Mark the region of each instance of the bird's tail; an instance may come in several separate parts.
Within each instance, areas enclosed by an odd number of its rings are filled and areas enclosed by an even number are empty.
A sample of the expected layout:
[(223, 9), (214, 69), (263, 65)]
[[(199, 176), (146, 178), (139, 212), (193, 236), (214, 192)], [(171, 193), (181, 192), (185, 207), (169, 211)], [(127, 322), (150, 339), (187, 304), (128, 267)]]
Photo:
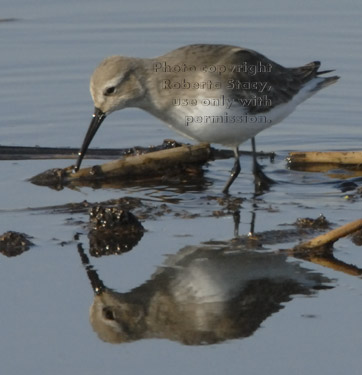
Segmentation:
[(339, 76), (325, 77), (320, 77), (321, 75), (335, 71), (333, 70), (328, 70), (320, 71), (318, 70), (321, 64), (320, 61), (313, 61), (303, 66), (293, 69), (296, 75), (302, 82), (306, 83), (311, 80), (315, 78), (319, 78), (319, 82), (315, 85), (311, 92), (317, 91), (334, 83), (340, 78)]
[[(340, 77), (338, 76), (333, 76), (331, 77), (320, 77), (321, 81), (317, 84), (313, 90), (314, 91), (318, 91), (330, 85), (335, 83)], [(318, 74), (322, 74), (325, 72), (318, 72)], [(331, 72), (329, 71), (324, 71), (327, 72)]]
[[(334, 76), (330, 77), (320, 77), (324, 79), (320, 82), (315, 89), (318, 90), (328, 86), (335, 83), (340, 77), (338, 76)], [(336, 71), (333, 68), (332, 70), (316, 71), (316, 75), (318, 76), (329, 73)]]
[[(314, 78), (327, 73), (333, 72), (335, 70), (329, 70), (319, 71), (320, 65), (321, 65), (320, 61), (313, 61), (303, 66), (295, 68), (293, 68), (295, 76), (297, 76), (301, 81), (305, 83), (313, 79)], [(326, 77), (323, 81), (325, 86), (329, 85), (335, 82), (339, 79), (339, 76), (335, 76), (331, 77)]]

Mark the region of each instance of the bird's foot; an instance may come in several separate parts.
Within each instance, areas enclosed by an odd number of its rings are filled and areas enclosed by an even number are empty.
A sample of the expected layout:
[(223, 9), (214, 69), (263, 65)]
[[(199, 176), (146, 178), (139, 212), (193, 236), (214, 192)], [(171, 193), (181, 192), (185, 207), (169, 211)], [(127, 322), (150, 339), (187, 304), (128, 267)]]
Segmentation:
[(275, 184), (276, 182), (270, 178), (263, 172), (262, 167), (258, 164), (260, 163), (256, 163), (253, 168), (254, 179), (255, 193), (257, 195), (263, 194), (265, 192), (270, 190), (271, 185)]

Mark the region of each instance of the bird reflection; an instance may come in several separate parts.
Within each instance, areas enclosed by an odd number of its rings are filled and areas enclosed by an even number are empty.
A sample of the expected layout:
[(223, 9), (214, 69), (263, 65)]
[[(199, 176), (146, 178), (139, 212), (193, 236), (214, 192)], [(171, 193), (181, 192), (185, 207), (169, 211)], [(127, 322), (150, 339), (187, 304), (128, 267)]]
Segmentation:
[(110, 289), (105, 286), (91, 265), (80, 244), (79, 251), (95, 293), (93, 304), (90, 309), (90, 321), (94, 330), (103, 341), (114, 343), (122, 343), (149, 338), (163, 338), (189, 345), (215, 344), (231, 339), (247, 337), (253, 334), (269, 316), (283, 308), (285, 304), (297, 295), (313, 295), (316, 290), (330, 288), (325, 284), (330, 281), (320, 274), (304, 269), (299, 263), (290, 261), (285, 254), (266, 253), (244, 250), (231, 251), (225, 248), (205, 247), (187, 247), (180, 250), (177, 254), (168, 256), (163, 266), (158, 268), (150, 280), (126, 293), (119, 293)]

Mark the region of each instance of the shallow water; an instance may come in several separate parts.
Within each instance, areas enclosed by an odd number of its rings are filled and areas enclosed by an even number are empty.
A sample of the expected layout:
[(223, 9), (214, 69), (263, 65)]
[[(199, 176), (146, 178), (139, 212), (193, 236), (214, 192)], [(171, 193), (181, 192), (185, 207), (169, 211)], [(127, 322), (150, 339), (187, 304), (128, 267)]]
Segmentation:
[[(1, 317), (0, 322), (0, 369), (3, 374), (52, 374), (141, 373), (210, 374), (242, 372), (246, 374), (276, 373), (321, 374), (360, 373), (362, 279), (308, 262), (290, 258), (277, 267), (272, 252), (294, 246), (300, 238), (287, 238), (257, 251), (265, 263), (265, 275), (260, 268), (240, 268), (240, 274), (274, 280), (279, 268), (298, 279), (299, 287), (311, 288), (308, 280), (317, 278), (327, 289), (294, 292), (275, 301), (277, 307), (258, 322), (259, 326), (245, 337), (240, 333), (235, 336), (224, 334), (235, 317), (228, 320), (219, 310), (233, 311), (254, 298), (258, 292), (241, 294), (246, 283), (235, 270), (237, 262), (231, 262), (237, 281), (227, 279), (225, 269), (218, 269), (209, 259), (215, 257), (228, 271), (231, 253), (242, 264), (249, 262), (249, 251), (234, 241), (234, 220), (220, 192), (231, 168), (232, 160), (216, 160), (205, 167), (202, 187), (190, 180), (168, 185), (138, 185), (121, 188), (57, 190), (32, 185), (27, 179), (50, 168), (61, 168), (70, 164), (70, 160), (0, 161), (0, 234), (10, 230), (28, 233), (36, 246), (16, 257), (9, 258), (0, 254)], [(267, 1), (242, 3), (238, 1), (218, 2), (127, 2), (65, 1), (5, 2), (0, 19), (16, 18), (8, 22), (0, 22), (0, 47), (3, 52), (0, 61), (1, 145), (79, 147), (90, 120), (92, 105), (88, 89), (89, 75), (104, 56), (114, 54), (152, 57), (185, 44), (201, 42), (234, 44), (252, 48), (287, 66), (296, 66), (317, 59), (321, 59), (323, 69), (336, 69), (341, 80), (303, 104), (281, 124), (260, 134), (257, 139), (258, 149), (277, 152), (274, 163), (263, 159), (264, 171), (277, 182), (265, 195), (254, 198), (250, 157), (242, 157), (242, 174), (231, 189), (232, 197), (241, 198), (239, 236), (248, 234), (255, 213), (255, 232), (286, 229), (300, 217), (317, 217), (322, 214), (335, 225), (341, 225), (361, 217), (361, 198), (346, 199), (353, 191), (343, 193), (339, 187), (344, 177), (336, 171), (316, 173), (288, 170), (285, 159), (289, 150), (354, 150), (360, 148), (361, 96), (361, 27), (362, 5), (353, 1), (288, 2), (280, 0), (272, 4)], [(150, 338), (112, 345), (101, 341), (90, 325), (88, 312), (93, 300), (93, 293), (77, 250), (79, 242), (105, 285), (129, 297), (137, 287), (150, 287), (158, 296), (161, 306), (177, 307), (178, 298), (188, 298), (186, 291), (199, 285), (206, 302), (220, 304), (205, 312), (207, 317), (215, 313), (211, 327), (224, 329), (222, 339), (211, 346), (210, 334), (200, 342), (186, 342), (174, 333), (183, 315), (164, 315), (175, 322), (167, 334), (155, 328)], [(88, 213), (62, 211), (53, 207), (73, 202), (97, 202), (126, 196), (145, 199), (155, 208), (166, 203), (172, 212), (144, 219), (145, 234), (136, 247), (127, 253), (96, 258), (89, 256)], [(124, 147), (159, 144), (165, 137), (185, 141), (151, 116), (138, 110), (124, 110), (109, 117), (92, 143), (93, 147)], [(362, 250), (347, 238), (336, 242), (334, 254), (337, 259), (362, 267)], [(229, 293), (241, 303), (224, 307), (219, 300)], [(360, 187), (361, 178), (351, 175), (351, 179)], [(203, 309), (196, 328), (201, 328)], [(184, 283), (171, 283), (180, 276)], [(262, 301), (271, 299), (261, 294)], [(85, 165), (95, 163), (86, 159)]]

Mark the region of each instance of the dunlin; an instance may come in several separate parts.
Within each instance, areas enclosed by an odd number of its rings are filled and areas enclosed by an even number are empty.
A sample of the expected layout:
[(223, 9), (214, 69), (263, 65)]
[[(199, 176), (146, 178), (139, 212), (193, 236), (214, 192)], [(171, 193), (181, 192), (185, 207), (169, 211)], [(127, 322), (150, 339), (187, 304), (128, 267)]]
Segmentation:
[(198, 44), (182, 47), (156, 58), (135, 58), (119, 56), (112, 56), (103, 60), (93, 73), (90, 83), (90, 90), (95, 106), (93, 117), (79, 153), (75, 171), (78, 170), (89, 145), (102, 122), (112, 112), (129, 107), (137, 107), (154, 115), (180, 134), (200, 142), (216, 143), (230, 147), (234, 150), (235, 162), (230, 177), (222, 191), (226, 194), (240, 171), (239, 153), (238, 149), (239, 145), (249, 139), (253, 140), (254, 172), (260, 170), (255, 158), (255, 143), (254, 138), (259, 132), (276, 124), (293, 112), (296, 106), (323, 88), (337, 81), (339, 76), (321, 77), (321, 75), (332, 71), (318, 71), (321, 62), (315, 61), (297, 68), (285, 68), (253, 50), (227, 45), (216, 45)]

